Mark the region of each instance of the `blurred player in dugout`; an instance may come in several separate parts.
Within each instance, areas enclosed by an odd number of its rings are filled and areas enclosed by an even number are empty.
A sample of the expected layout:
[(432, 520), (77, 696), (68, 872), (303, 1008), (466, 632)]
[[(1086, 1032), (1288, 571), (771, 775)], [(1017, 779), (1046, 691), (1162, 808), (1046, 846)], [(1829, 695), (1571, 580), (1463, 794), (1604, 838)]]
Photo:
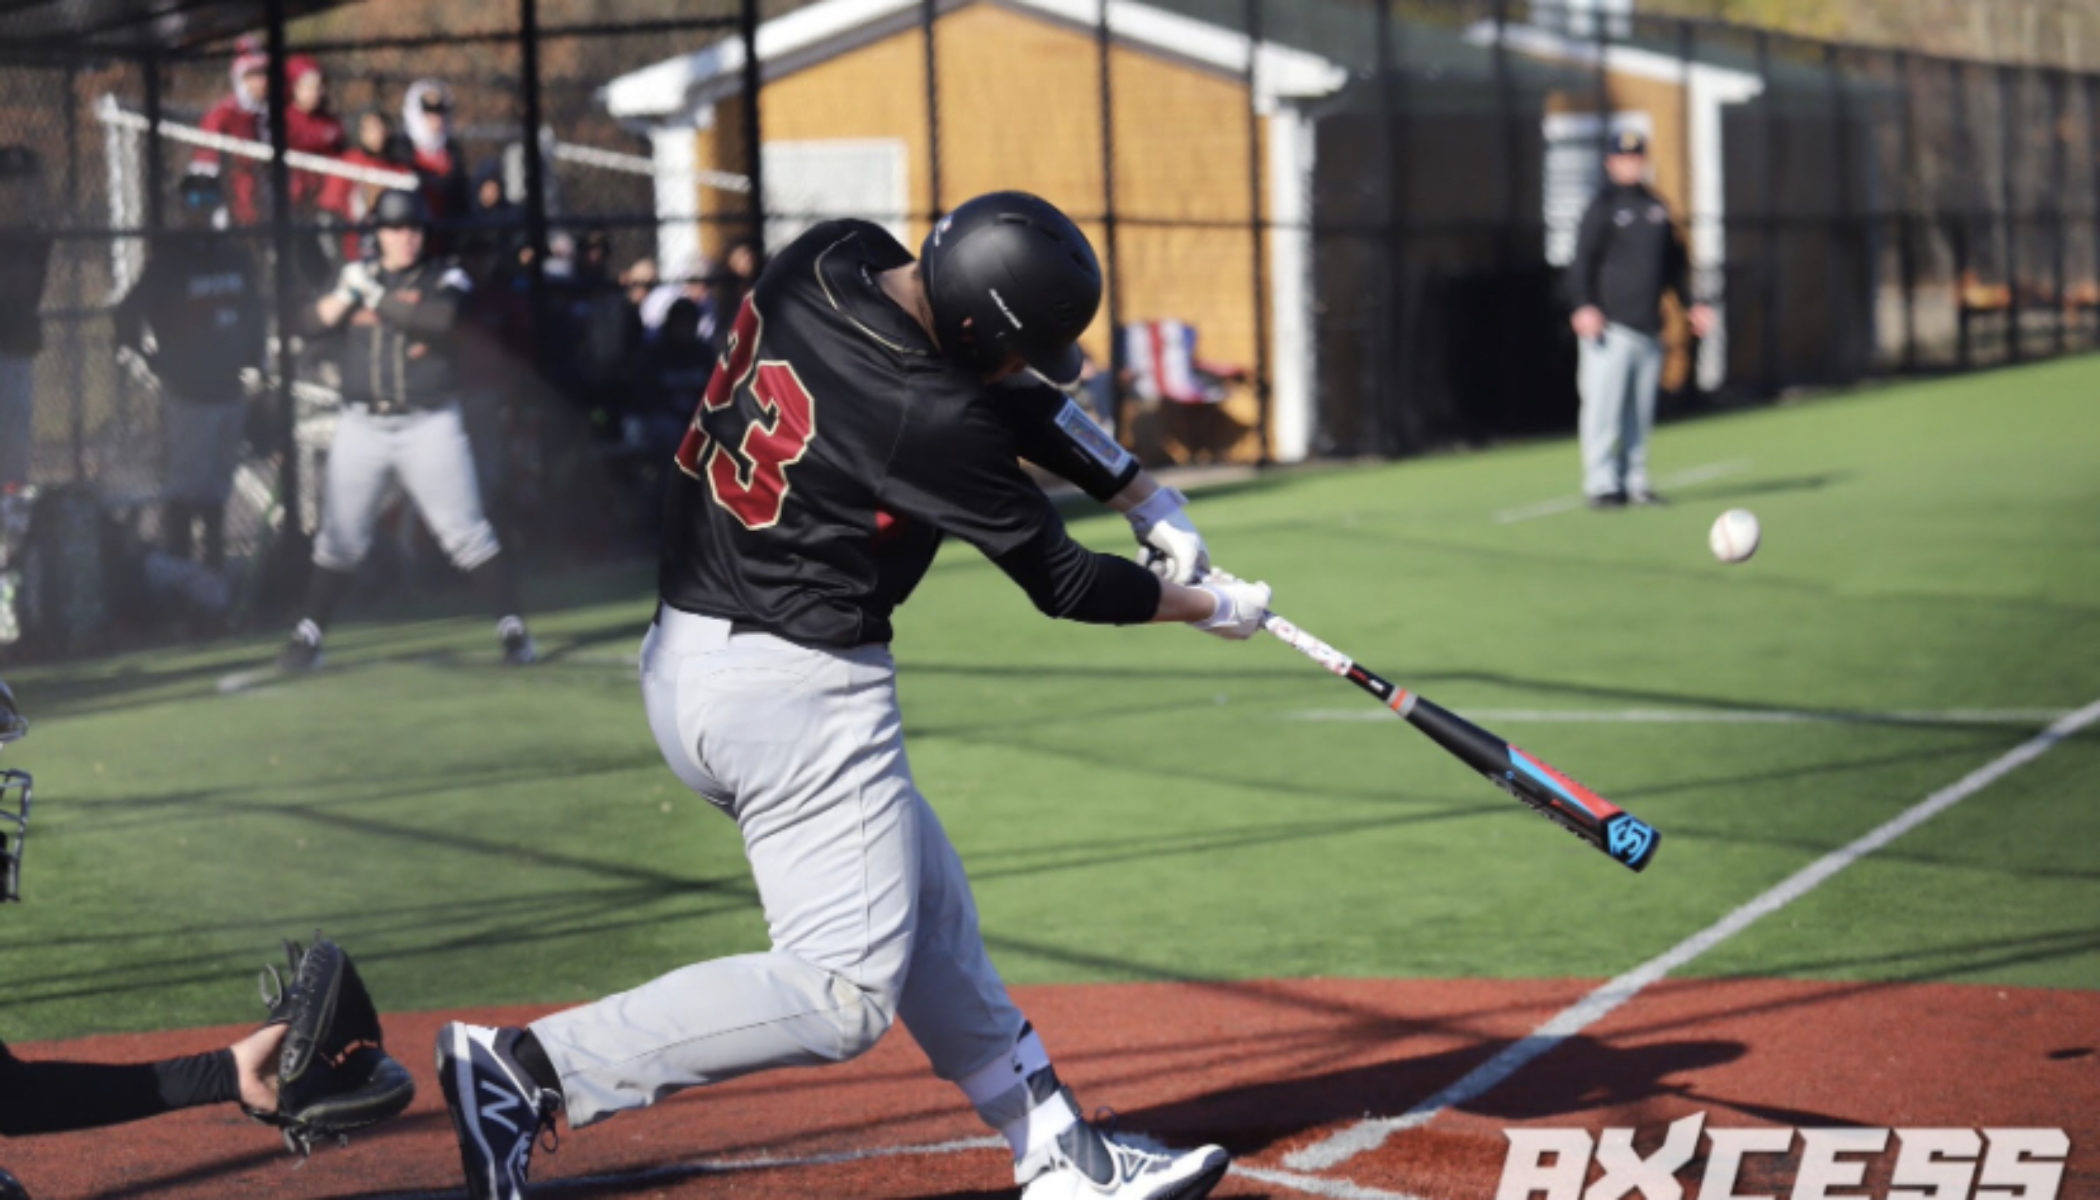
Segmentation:
[(325, 631), (368, 549), (390, 483), (398, 481), (448, 557), (473, 582), (496, 623), (503, 659), (517, 666), (535, 661), (535, 647), (520, 613), (511, 566), (486, 515), (459, 402), (463, 384), (455, 360), (461, 320), (473, 283), (456, 261), (424, 252), (429, 211), (420, 193), (396, 190), (383, 193), (374, 204), (378, 259), (345, 265), (334, 289), (315, 304), (311, 319), (320, 330), (337, 331), (344, 407), (322, 480), (322, 522), (314, 543), (312, 576), (302, 617), (277, 659), (280, 668), (291, 673), (318, 666)]
[(211, 230), (212, 217), (223, 201), (218, 176), (193, 170), (182, 178), (176, 231), (154, 242), (139, 280), (115, 310), (116, 343), (141, 355), (161, 382), (164, 459), (163, 543), (170, 553), (185, 558), (192, 554), (194, 525), (202, 525), (203, 562), (214, 570), (224, 565), (224, 514), (243, 440), (246, 411), (241, 372), (262, 367), (265, 351), (265, 313), (253, 261), (243, 246)]
[(1692, 301), (1687, 282), (1688, 255), (1664, 201), (1648, 184), (1647, 140), (1629, 130), (1615, 135), (1606, 158), (1607, 183), (1583, 215), (1568, 281), (1575, 307), (1570, 323), (1579, 341), (1578, 389), (1581, 401), (1579, 427), (1584, 495), (1593, 509), (1661, 503), (1648, 474), (1647, 452), (1664, 358), (1662, 296), (1673, 291), (1686, 306), (1693, 336), (1705, 337), (1715, 321), (1711, 307)]

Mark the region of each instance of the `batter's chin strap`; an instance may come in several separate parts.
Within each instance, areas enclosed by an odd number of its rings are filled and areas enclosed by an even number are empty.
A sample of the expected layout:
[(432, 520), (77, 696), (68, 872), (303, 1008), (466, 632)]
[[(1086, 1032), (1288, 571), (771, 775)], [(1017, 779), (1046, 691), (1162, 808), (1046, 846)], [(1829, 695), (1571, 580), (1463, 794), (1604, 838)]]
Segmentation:
[[(32, 796), (32, 778), (26, 771), (0, 770), (0, 902), (19, 901), (19, 877)], [(4, 1193), (0, 1193), (0, 1200), (4, 1200)]]

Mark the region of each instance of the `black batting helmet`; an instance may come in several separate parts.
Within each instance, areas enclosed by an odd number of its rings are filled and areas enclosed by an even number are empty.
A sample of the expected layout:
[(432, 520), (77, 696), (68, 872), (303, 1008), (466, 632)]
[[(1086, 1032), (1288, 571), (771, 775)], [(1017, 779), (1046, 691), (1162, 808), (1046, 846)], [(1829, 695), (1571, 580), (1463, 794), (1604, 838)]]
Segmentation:
[(393, 189), (380, 193), (371, 210), (371, 222), (377, 227), (422, 227), (428, 223), (429, 215), (427, 207), (420, 193), (412, 190)]
[(971, 199), (938, 222), (921, 247), (921, 268), (938, 339), (945, 353), (981, 372), (997, 370), (1013, 352), (1057, 385), (1078, 380), (1081, 360), (1076, 341), (1098, 311), (1103, 289), (1101, 267), (1087, 239), (1068, 217), (1048, 201), (1023, 192), (997, 192)]
[[(19, 899), (19, 874), (32, 794), (32, 779), (26, 772), (0, 770), (0, 903)], [(0, 747), (19, 739), (28, 732), (28, 724), (21, 714), (11, 691), (4, 682), (0, 682)], [(6, 1200), (6, 1193), (0, 1190), (0, 1200)]]

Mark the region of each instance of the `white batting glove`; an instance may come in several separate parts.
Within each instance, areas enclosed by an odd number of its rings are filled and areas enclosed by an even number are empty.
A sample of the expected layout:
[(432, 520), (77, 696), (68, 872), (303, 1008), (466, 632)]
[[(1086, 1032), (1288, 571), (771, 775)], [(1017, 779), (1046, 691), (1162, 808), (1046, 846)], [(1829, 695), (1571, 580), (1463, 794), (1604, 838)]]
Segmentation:
[(1272, 596), (1272, 588), (1264, 582), (1243, 581), (1221, 570), (1213, 569), (1192, 586), (1211, 594), (1217, 600), (1217, 609), (1210, 618), (1188, 622), (1196, 628), (1228, 640), (1246, 640), (1258, 631)]
[(1140, 544), (1144, 546), (1143, 565), (1163, 580), (1192, 587), (1211, 567), (1204, 539), (1185, 513), (1186, 497), (1173, 487), (1160, 486), (1151, 496), (1125, 513)]
[(335, 293), (343, 301), (375, 309), (385, 294), (385, 289), (369, 267), (363, 261), (345, 265), (340, 275)]

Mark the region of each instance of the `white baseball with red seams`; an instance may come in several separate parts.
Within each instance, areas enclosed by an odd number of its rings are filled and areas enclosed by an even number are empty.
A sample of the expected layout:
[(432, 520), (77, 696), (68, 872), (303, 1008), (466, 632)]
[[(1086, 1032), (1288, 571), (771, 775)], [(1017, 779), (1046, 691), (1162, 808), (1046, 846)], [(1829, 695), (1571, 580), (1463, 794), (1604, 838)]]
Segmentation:
[(1709, 533), (1709, 546), (1715, 557), (1723, 563), (1735, 564), (1748, 560), (1758, 548), (1761, 538), (1760, 524), (1756, 516), (1747, 509), (1735, 508), (1723, 512), (1714, 522)]

